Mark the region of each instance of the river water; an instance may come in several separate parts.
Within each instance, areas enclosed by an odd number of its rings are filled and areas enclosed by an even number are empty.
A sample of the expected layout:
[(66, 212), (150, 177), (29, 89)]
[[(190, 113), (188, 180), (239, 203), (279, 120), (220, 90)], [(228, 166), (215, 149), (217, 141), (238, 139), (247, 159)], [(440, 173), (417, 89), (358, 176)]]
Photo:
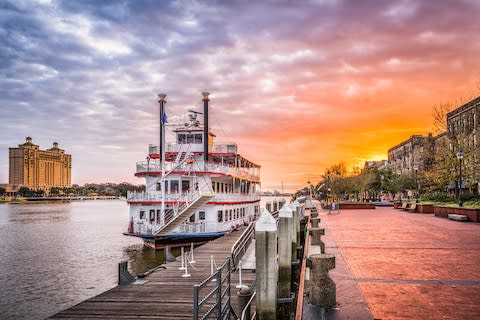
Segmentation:
[[(0, 204), (0, 319), (43, 319), (116, 286), (118, 274), (118, 262), (128, 260), (131, 273), (138, 274), (163, 263), (163, 251), (155, 251), (144, 247), (141, 239), (124, 236), (128, 223), (128, 206), (123, 200), (98, 200), (96, 201), (84, 201), (18, 204)], [(266, 200), (274, 198), (262, 198), (262, 208)]]

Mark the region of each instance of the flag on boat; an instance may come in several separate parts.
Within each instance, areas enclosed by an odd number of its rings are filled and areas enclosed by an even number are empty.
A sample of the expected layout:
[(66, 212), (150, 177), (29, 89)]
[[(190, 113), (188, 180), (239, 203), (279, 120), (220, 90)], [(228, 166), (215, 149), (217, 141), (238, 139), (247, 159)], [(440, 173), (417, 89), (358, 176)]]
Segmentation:
[(168, 123), (167, 122), (167, 116), (165, 112), (162, 114), (161, 120), (162, 124)]

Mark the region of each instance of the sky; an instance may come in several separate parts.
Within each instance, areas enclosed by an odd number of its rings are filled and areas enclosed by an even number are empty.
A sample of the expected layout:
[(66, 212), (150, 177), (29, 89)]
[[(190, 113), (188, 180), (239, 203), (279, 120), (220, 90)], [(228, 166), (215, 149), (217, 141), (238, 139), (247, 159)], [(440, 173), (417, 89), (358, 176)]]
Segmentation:
[(134, 177), (135, 162), (145, 159), (148, 144), (158, 141), (158, 92), (167, 94), (167, 113), (170, 124), (181, 122), (187, 108), (202, 108), (201, 91), (211, 92), (210, 127), (217, 136), (217, 142), (237, 142), (241, 155), (261, 165), (262, 189), (293, 190), (318, 180), (325, 168), (342, 160), (350, 166), (369, 160), (386, 159), (388, 149), (414, 134), (426, 134), (432, 130), (432, 109), (435, 104), (457, 101), (472, 94), (480, 80), (480, 0), (451, 0), (423, 1), (408, 0), (214, 1), (154, 1), (132, 0), (98, 1), (0, 0), (0, 183), (8, 182), (8, 148), (23, 143), (28, 135), (43, 149), (50, 148), (54, 140), (73, 157), (73, 183), (126, 181), (141, 185), (144, 180)]

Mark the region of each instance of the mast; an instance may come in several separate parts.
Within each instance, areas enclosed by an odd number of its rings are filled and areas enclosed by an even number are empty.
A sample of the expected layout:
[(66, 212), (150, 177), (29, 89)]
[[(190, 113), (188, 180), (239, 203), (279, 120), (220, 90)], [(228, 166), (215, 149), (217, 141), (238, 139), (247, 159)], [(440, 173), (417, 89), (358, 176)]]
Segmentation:
[(204, 103), (204, 163), (205, 171), (206, 171), (208, 159), (208, 146), (209, 132), (208, 128), (209, 124), (208, 114), (208, 110), (209, 94), (211, 93), (206, 92), (202, 92), (203, 99), (202, 99)]
[(164, 180), (165, 176), (165, 147), (164, 149), (165, 141), (165, 128), (166, 116), (165, 112), (166, 94), (158, 94), (160, 106), (160, 135), (159, 154), (159, 158), (161, 162), (161, 167), (162, 173), (160, 181), (160, 187), (162, 195), (162, 201), (161, 210), (162, 214), (161, 216), (162, 224), (164, 224), (165, 220), (165, 184)]

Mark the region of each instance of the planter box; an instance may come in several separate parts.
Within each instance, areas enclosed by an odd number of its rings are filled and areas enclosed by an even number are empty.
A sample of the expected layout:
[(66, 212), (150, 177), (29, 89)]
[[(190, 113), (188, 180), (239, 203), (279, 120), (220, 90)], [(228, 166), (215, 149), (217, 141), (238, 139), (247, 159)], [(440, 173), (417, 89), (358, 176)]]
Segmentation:
[(396, 209), (401, 208), (402, 204), (402, 202), (400, 201), (394, 201), (394, 208)]
[(435, 216), (446, 218), (448, 218), (448, 214), (464, 215), (467, 216), (468, 221), (476, 222), (480, 222), (480, 209), (463, 208), (459, 208), (442, 206), (434, 206), (434, 212)]
[(416, 212), (420, 213), (429, 214), (433, 214), (434, 212), (434, 207), (433, 205), (425, 204), (417, 204), (417, 207)]
[(340, 210), (359, 209), (374, 209), (376, 208), (374, 204), (372, 203), (340, 203), (339, 206)]

